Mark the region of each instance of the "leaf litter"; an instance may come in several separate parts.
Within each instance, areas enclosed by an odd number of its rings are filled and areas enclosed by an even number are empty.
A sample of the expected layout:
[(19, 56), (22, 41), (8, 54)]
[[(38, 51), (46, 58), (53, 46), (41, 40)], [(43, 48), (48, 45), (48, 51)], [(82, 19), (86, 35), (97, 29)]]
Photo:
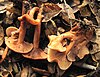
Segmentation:
[[(100, 67), (100, 17), (99, 12), (100, 14), (100, 1), (98, 0), (91, 0), (93, 1), (87, 0), (44, 0), (34, 0), (36, 1), (28, 0), (1, 0), (0, 3), (0, 17), (1, 15), (0, 22), (0, 72), (1, 70), (0, 75), (2, 77), (24, 77), (22, 76), (29, 77), (80, 77), (95, 77), (93, 76), (99, 77)], [(32, 48), (30, 50), (26, 49), (27, 53), (23, 51), (24, 49), (22, 43), (17, 42), (21, 45), (18, 49), (22, 49), (20, 50), (15, 51), (13, 47), (12, 44), (15, 45), (16, 41), (21, 37), (21, 32), (25, 32), (24, 35), (25, 36), (24, 41), (26, 41), (33, 44)], [(7, 42), (7, 38), (12, 39)], [(32, 56), (33, 52), (36, 56)], [(23, 28), (22, 29), (20, 24), (22, 24)], [(26, 48), (28, 47), (25, 42), (25, 44)], [(23, 56), (23, 55), (27, 55), (28, 57)], [(10, 30), (13, 28), (14, 26), (14, 30)], [(9, 44), (10, 46), (11, 44), (12, 48), (10, 48)], [(37, 8), (36, 10), (34, 9)], [(34, 50), (36, 51), (31, 51)], [(18, 53), (21, 52), (23, 53)]]

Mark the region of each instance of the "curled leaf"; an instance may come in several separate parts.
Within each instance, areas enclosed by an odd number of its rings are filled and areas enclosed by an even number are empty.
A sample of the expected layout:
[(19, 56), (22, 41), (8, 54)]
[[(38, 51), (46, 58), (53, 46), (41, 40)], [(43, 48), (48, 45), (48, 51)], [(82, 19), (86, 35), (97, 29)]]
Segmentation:
[(57, 5), (52, 3), (44, 3), (43, 6), (43, 13), (44, 17), (42, 21), (43, 22), (47, 22), (52, 19), (52, 18), (56, 16), (61, 12), (61, 8)]

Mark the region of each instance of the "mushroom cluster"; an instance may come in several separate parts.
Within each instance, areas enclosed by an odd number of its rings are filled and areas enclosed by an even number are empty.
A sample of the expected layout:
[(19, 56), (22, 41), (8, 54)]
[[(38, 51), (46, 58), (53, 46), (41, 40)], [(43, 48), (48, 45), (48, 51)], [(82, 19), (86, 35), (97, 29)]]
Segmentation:
[[(32, 60), (42, 59), (46, 59), (50, 62), (57, 62), (59, 67), (61, 68), (59, 69), (65, 70), (69, 68), (71, 66), (72, 62), (76, 61), (76, 59), (78, 56), (81, 60), (85, 55), (89, 54), (89, 52), (87, 46), (86, 46), (91, 39), (93, 34), (93, 31), (91, 30), (89, 30), (84, 33), (83, 32), (83, 31), (80, 25), (82, 25), (79, 23), (75, 24), (70, 30), (70, 31), (65, 32), (59, 35), (49, 35), (48, 37), (50, 41), (48, 45), (48, 50), (46, 54), (40, 47), (39, 49), (39, 44), (41, 28), (41, 24), (43, 16), (42, 15), (43, 8), (41, 5), (41, 8), (37, 7), (35, 7), (30, 10), (26, 13), (25, 12), (25, 8), (23, 3), (22, 13), (22, 16), (20, 17), (18, 17), (19, 22), (20, 20), (20, 25), (19, 29), (18, 29), (14, 27), (8, 27), (6, 30), (6, 35), (9, 36), (5, 38), (5, 44), (7, 45), (7, 49), (9, 48), (14, 51), (18, 53), (21, 53), (25, 58), (34, 59)], [(29, 43), (24, 41), (25, 36), (26, 32), (26, 23), (24, 22), (27, 22), (32, 25), (35, 26), (35, 30), (34, 34), (33, 43)], [(36, 13), (36, 17), (35, 19), (35, 15)]]
[[(20, 20), (20, 26), (18, 30), (16, 27), (9, 27), (6, 29), (6, 33), (7, 37), (5, 39), (5, 43), (7, 46), (9, 48), (14, 51), (18, 53), (21, 53), (24, 57), (32, 59), (37, 59), (35, 60), (40, 59), (45, 59), (47, 58), (47, 54), (46, 53), (45, 54), (43, 50), (39, 48), (40, 33), (41, 31), (40, 32), (41, 28), (41, 21), (43, 16), (42, 15), (42, 6), (41, 8), (37, 7), (35, 7), (30, 10), (25, 14), (25, 10), (24, 3), (23, 3), (22, 7), (23, 5), (22, 12), (22, 16), (20, 17), (18, 17), (19, 22)], [(33, 43), (34, 44), (30, 43), (24, 41), (26, 30), (26, 26), (25, 22), (29, 22), (28, 23), (33, 25), (34, 26), (35, 26), (34, 38), (33, 39)], [(37, 13), (37, 19), (34, 18), (34, 15), (37, 11), (38, 15)]]
[[(11, 36), (9, 38), (9, 36), (5, 38), (5, 44), (12, 50), (19, 53), (27, 53), (31, 51), (33, 47), (33, 45), (29, 43), (24, 41), (25, 36), (26, 32), (25, 20), (20, 22), (20, 26), (19, 29), (11, 28), (7, 29), (9, 30), (5, 32), (11, 31), (8, 33), (9, 34), (5, 33), (8, 35), (10, 35), (9, 33), (11, 33)], [(24, 3), (23, 3), (22, 7), (23, 5), (22, 10), (22, 16), (25, 12)], [(13, 36), (17, 34), (16, 33), (19, 33), (18, 37)]]
[[(50, 41), (48, 45), (48, 55), (47, 60), (50, 62), (57, 62), (59, 67), (61, 68), (59, 69), (65, 70), (69, 68), (72, 63), (72, 62), (76, 61), (76, 57), (79, 57), (81, 60), (85, 55), (89, 54), (89, 52), (87, 46), (86, 46), (89, 41), (91, 38), (93, 34), (93, 31), (89, 30), (91, 31), (88, 31), (88, 33), (84, 34), (80, 28), (79, 24), (77, 24), (77, 25), (73, 27), (70, 31), (60, 34), (62, 35), (55, 36), (57, 35), (52, 35), (48, 36), (48, 37)], [(86, 37), (89, 36), (91, 37)], [(65, 42), (67, 43), (64, 43)]]

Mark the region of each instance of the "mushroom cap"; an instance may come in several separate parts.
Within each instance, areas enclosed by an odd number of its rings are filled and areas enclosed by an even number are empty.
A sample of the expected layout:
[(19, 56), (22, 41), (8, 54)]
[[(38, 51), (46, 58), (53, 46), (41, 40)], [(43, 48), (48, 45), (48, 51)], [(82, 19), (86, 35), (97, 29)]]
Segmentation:
[(0, 59), (0, 63), (2, 63), (4, 59), (5, 59), (8, 52), (8, 47), (5, 48), (5, 49), (1, 47), (0, 48), (0, 54), (1, 58)]
[(38, 60), (45, 59), (47, 58), (47, 55), (42, 49), (38, 48), (34, 48), (31, 52), (25, 54), (21, 54), (26, 58), (33, 59), (33, 60), (37, 60), (40, 59)]
[(71, 66), (72, 62), (70, 60), (69, 62), (67, 58), (66, 57), (66, 53), (64, 52), (59, 52), (55, 50), (51, 49), (48, 49), (48, 55), (47, 60), (50, 62), (57, 62), (59, 67), (61, 68), (59, 69), (65, 70), (69, 68)]
[(48, 36), (48, 37), (50, 41), (49, 45), (48, 43), (48, 48), (56, 50), (61, 52), (66, 51), (66, 47), (63, 47), (61, 41), (62, 37), (61, 39), (60, 37), (55, 35), (50, 35), (52, 36)]
[(85, 55), (89, 54), (89, 51), (87, 47), (85, 46), (83, 46), (79, 51), (78, 55), (77, 55), (80, 59), (84, 58)]
[(86, 44), (89, 42), (83, 38), (80, 40), (81, 39), (77, 40), (76, 41), (76, 45), (74, 45), (74, 46), (71, 50), (67, 55), (68, 60), (71, 61), (75, 61), (77, 59), (75, 59), (77, 55), (81, 60), (86, 54), (89, 54), (89, 52), (86, 46)]
[(66, 32), (58, 36), (54, 35), (48, 36), (48, 37), (50, 41), (48, 45), (48, 48), (59, 51), (60, 52), (65, 52), (66, 51), (66, 47), (63, 46), (63, 40), (66, 38), (70, 40), (72, 40), (72, 39), (74, 36), (75, 35), (70, 32)]
[(5, 44), (12, 50), (18, 53), (27, 53), (31, 51), (33, 47), (33, 44), (31, 44), (27, 42), (23, 41), (25, 42), (19, 43), (18, 44), (18, 39), (17, 39), (10, 37), (5, 37)]
[(17, 31), (19, 29), (15, 27), (8, 27), (6, 30), (6, 34), (8, 37), (12, 35), (12, 32)]

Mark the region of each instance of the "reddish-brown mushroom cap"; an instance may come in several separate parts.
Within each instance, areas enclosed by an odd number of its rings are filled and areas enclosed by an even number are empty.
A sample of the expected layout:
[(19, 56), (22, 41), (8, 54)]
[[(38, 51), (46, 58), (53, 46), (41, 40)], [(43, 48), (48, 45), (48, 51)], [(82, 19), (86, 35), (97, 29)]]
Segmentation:
[(8, 48), (7, 46), (4, 50), (4, 48), (0, 48), (0, 54), (1, 58), (0, 59), (0, 63), (2, 63), (6, 57), (6, 56), (8, 52)]
[(59, 69), (65, 70), (69, 68), (71, 66), (72, 62), (70, 60), (69, 62), (67, 58), (66, 57), (66, 52), (59, 52), (55, 50), (49, 49), (48, 50), (48, 55), (47, 60), (50, 62), (57, 62), (59, 67), (61, 68)]
[[(20, 17), (18, 17), (18, 20), (23, 21), (25, 18), (26, 20), (26, 21), (33, 25), (38, 25), (40, 23), (40, 19), (34, 19), (33, 17), (36, 11), (39, 11), (39, 8), (37, 7), (35, 7), (31, 9), (28, 13), (23, 15)], [(40, 17), (41, 17), (41, 16), (40, 15)]]
[(6, 30), (6, 34), (9, 38), (12, 34), (12, 32), (18, 31), (18, 28), (14, 27), (8, 27)]
[(84, 58), (85, 55), (89, 54), (89, 50), (88, 49), (86, 46), (84, 46), (78, 51), (80, 52), (76, 55), (81, 59)]
[[(48, 37), (50, 41), (48, 45), (48, 48), (59, 51), (60, 52), (65, 52), (66, 50), (66, 48), (69, 52), (70, 48), (69, 51), (67, 48), (62, 45), (62, 43), (63, 39), (68, 38), (66, 39), (73, 40), (72, 38), (74, 37), (74, 34), (70, 32), (66, 32), (58, 36), (54, 35), (48, 36)], [(72, 45), (71, 44), (71, 46), (72, 46)]]
[(5, 40), (5, 44), (12, 50), (19, 53), (27, 53), (31, 51), (33, 47), (33, 44), (31, 44), (27, 42), (24, 41), (23, 43), (18, 43), (18, 39), (12, 38), (13, 37), (9, 37), (7, 38), (6, 36)]
[[(79, 37), (77, 36), (77, 39), (75, 40), (75, 43), (69, 53), (67, 54), (67, 58), (69, 61), (75, 61), (76, 60), (76, 56), (78, 56), (81, 60), (86, 54), (89, 54), (89, 52), (87, 50), (83, 52), (80, 52), (84, 50), (84, 47), (86, 47), (86, 45), (88, 42), (84, 36), (81, 35), (81, 36), (79, 36)], [(85, 49), (86, 49), (86, 48)], [(83, 49), (83, 50), (82, 50)]]
[(42, 49), (38, 48), (39, 49), (34, 49), (30, 52), (26, 54), (23, 54), (24, 57), (27, 58), (35, 60), (40, 59), (46, 59), (47, 58), (47, 54), (45, 53), (44, 52)]

